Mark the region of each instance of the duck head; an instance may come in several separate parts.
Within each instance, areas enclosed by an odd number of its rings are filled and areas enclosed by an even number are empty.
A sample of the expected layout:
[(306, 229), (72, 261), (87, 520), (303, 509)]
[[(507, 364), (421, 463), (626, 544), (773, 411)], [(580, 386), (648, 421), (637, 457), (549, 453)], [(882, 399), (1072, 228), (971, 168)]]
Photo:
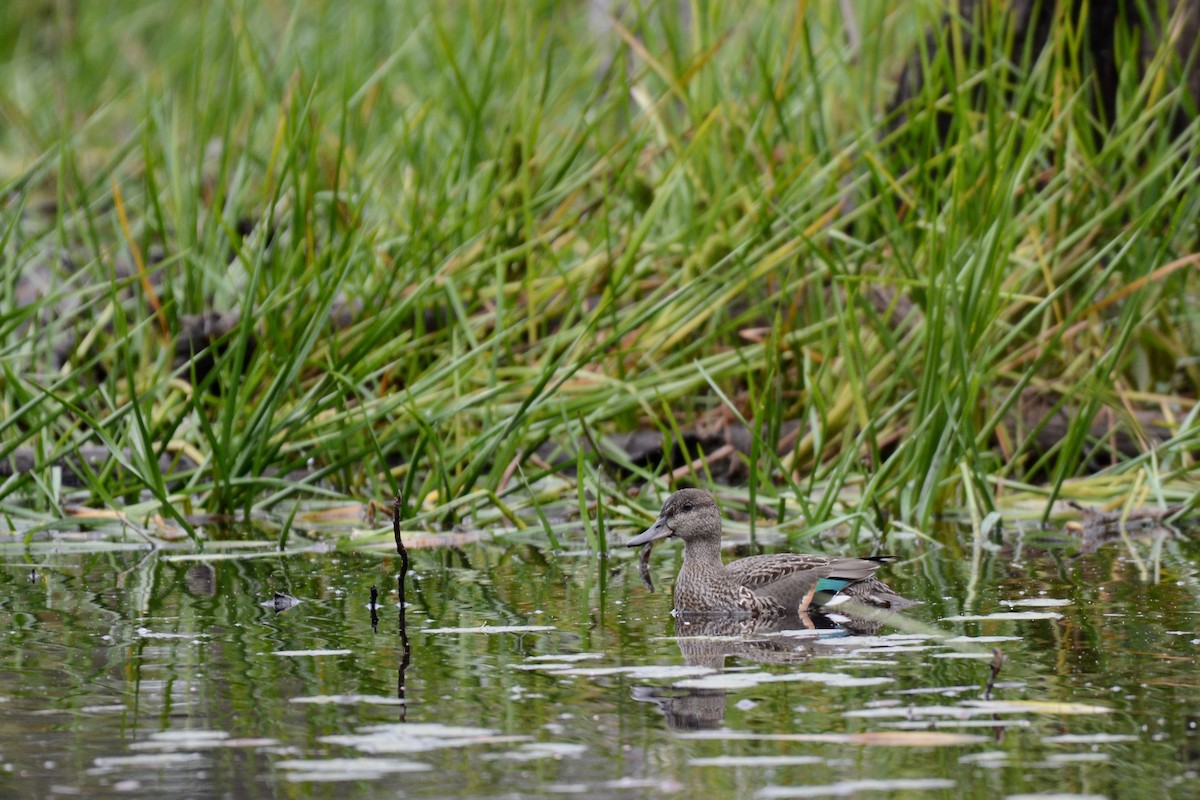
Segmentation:
[(681, 490), (671, 495), (664, 504), (656, 522), (644, 532), (625, 543), (627, 547), (636, 547), (673, 536), (681, 539), (685, 542), (709, 540), (720, 543), (722, 526), (720, 513), (711, 495), (701, 490), (688, 488)]

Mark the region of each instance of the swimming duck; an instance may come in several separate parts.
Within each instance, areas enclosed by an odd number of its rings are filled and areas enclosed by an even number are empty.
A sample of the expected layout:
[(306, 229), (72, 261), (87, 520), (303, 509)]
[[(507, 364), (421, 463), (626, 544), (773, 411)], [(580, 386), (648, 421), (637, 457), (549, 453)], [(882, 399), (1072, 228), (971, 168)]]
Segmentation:
[(699, 489), (683, 489), (668, 497), (654, 525), (625, 544), (634, 548), (673, 536), (684, 541), (684, 561), (674, 588), (675, 611), (679, 614), (748, 617), (772, 617), (819, 611), (824, 607), (835, 605), (839, 596), (882, 608), (901, 608), (912, 604), (874, 577), (875, 571), (892, 557), (836, 558), (814, 555), (784, 553), (747, 557), (723, 564), (720, 553), (722, 520), (712, 496)]

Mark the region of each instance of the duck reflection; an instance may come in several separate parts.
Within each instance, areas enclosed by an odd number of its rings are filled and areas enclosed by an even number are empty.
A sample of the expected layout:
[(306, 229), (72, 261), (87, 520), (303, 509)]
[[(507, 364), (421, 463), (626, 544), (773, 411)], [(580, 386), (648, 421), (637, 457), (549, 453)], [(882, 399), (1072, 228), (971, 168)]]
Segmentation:
[[(677, 642), (687, 665), (705, 667), (718, 672), (724, 671), (726, 657), (732, 656), (754, 662), (770, 664), (802, 664), (813, 658), (815, 641), (832, 637), (875, 634), (881, 626), (882, 621), (843, 616), (802, 613), (783, 617), (738, 619), (680, 615), (676, 617)], [(632, 695), (635, 700), (654, 703), (663, 711), (670, 729), (688, 731), (714, 729), (722, 726), (726, 712), (727, 690), (722, 688), (667, 687), (640, 685), (633, 688)]]

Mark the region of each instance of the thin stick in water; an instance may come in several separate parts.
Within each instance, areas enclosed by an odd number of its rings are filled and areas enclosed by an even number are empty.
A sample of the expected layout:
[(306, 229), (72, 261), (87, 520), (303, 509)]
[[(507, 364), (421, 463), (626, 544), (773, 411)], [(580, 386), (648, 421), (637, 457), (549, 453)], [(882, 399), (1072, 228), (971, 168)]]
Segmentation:
[(990, 664), (990, 674), (985, 686), (984, 699), (991, 700), (993, 687), (1007, 658), (999, 648), (993, 648), (993, 658)]
[[(397, 551), (401, 559), (401, 567), (397, 581), (398, 585), (399, 605), (398, 625), (402, 648), (402, 659), (398, 670), (397, 697), (404, 702), (406, 690), (406, 671), (410, 663), (411, 651), (406, 629), (405, 580), (409, 565), (409, 557), (402, 540), (400, 524), (402, 497), (398, 492), (393, 503), (392, 520)], [(402, 702), (400, 709), (401, 721), (406, 719), (406, 705)]]

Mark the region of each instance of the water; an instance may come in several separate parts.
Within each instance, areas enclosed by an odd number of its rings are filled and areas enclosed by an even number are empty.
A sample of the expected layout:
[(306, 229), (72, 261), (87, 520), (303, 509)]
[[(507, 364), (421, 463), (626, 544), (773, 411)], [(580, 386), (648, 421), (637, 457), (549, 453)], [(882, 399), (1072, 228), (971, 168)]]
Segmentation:
[[(1068, 542), (1008, 539), (971, 566), (970, 552), (899, 547), (903, 562), (885, 568), (889, 584), (924, 603), (892, 622), (777, 630), (691, 629), (677, 639), (668, 596), (680, 553), (664, 546), (651, 559), (657, 594), (645, 591), (633, 554), (621, 552), (603, 563), (582, 548), (562, 553), (499, 538), (457, 547), (414, 551), (406, 627), (412, 658), (402, 677), (395, 588), (396, 558), (383, 553), (327, 551), (277, 555), (233, 550), (209, 561), (184, 551), (80, 550), (67, 545), (6, 546), (0, 584), (0, 797), (266, 798), (271, 797), (883, 797), (988, 798), (1025, 795), (1181, 798), (1200, 797), (1200, 549), (1194, 541), (1123, 542), (1082, 554)], [(381, 588), (378, 630), (373, 630), (369, 603), (371, 584)], [(1006, 657), (986, 701), (994, 647)], [(296, 597), (300, 604), (276, 613), (275, 592)]]

